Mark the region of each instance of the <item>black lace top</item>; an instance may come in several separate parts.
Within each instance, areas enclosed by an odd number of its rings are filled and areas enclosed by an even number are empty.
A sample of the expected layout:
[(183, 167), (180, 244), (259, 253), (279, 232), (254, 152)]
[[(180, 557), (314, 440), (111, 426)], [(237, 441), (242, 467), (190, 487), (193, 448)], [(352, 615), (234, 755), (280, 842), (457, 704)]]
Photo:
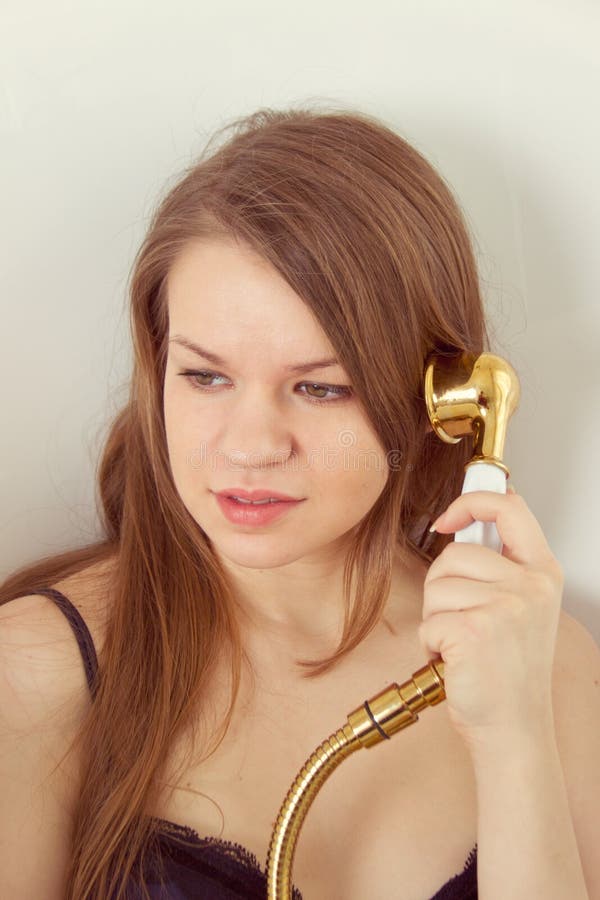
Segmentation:
[[(146, 883), (152, 900), (191, 900), (197, 898), (204, 900), (267, 900), (267, 873), (261, 868), (255, 855), (240, 844), (213, 837), (202, 837), (190, 827), (154, 817), (158, 827), (159, 842), (165, 871), (165, 887), (161, 887), (158, 877), (153, 881), (151, 872), (146, 874)], [(53, 588), (43, 588), (30, 592), (50, 597), (66, 616), (76, 637), (81, 653), (90, 690), (93, 698), (97, 692), (98, 662), (91, 634), (79, 611), (65, 595)], [(475, 844), (468, 857), (462, 871), (447, 881), (430, 900), (477, 900), (477, 848)], [(144, 896), (142, 890), (132, 883), (127, 888), (127, 900), (139, 900)], [(294, 886), (292, 900), (303, 900), (301, 892)]]

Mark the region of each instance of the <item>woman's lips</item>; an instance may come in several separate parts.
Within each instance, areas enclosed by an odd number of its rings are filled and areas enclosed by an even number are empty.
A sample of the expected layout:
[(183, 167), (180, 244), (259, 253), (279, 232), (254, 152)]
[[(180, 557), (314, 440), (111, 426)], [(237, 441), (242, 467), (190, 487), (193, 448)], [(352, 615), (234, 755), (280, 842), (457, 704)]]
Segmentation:
[(258, 526), (268, 524), (289, 512), (304, 500), (279, 501), (260, 504), (242, 503), (221, 494), (215, 494), (217, 501), (225, 517), (233, 524)]
[(230, 497), (234, 497), (252, 501), (267, 499), (271, 498), (284, 501), (294, 501), (301, 498), (296, 498), (292, 496), (281, 493), (270, 488), (264, 489), (254, 489), (250, 491), (240, 487), (229, 487), (218, 491), (218, 494)]

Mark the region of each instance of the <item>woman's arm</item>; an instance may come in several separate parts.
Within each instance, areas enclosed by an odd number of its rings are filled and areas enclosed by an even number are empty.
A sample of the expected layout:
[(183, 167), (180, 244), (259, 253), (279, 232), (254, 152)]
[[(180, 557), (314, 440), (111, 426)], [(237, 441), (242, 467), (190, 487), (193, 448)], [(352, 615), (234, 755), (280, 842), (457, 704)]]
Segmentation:
[(479, 749), (473, 758), (478, 796), (478, 887), (480, 900), (600, 900), (600, 856), (598, 852), (600, 829), (600, 652), (593, 638), (582, 625), (562, 611), (553, 670), (553, 707), (546, 723), (538, 723), (532, 732), (500, 735), (495, 744)]

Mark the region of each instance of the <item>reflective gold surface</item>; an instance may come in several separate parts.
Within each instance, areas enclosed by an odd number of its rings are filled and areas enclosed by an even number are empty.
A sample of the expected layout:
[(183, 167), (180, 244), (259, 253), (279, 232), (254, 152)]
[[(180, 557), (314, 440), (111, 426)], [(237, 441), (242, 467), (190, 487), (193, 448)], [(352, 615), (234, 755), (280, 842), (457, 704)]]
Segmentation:
[(446, 357), (431, 353), (426, 360), (424, 396), (431, 424), (438, 436), (446, 443), (457, 443), (462, 437), (473, 435), (473, 456), (467, 465), (480, 461), (494, 463), (508, 474), (508, 470), (502, 461), (508, 420), (518, 405), (520, 397), (520, 388), (518, 378), (512, 366), (499, 356), (489, 353), (478, 355), (465, 352), (454, 357)]

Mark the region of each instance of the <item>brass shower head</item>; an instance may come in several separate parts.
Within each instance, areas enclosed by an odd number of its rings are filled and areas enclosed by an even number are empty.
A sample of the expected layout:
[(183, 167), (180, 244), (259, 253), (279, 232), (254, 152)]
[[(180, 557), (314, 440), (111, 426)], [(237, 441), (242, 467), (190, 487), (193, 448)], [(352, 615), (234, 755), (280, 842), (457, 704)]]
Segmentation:
[(502, 461), (508, 420), (518, 405), (520, 394), (519, 380), (513, 368), (505, 359), (487, 352), (478, 355), (465, 351), (450, 356), (433, 352), (428, 355), (425, 364), (424, 395), (430, 422), (437, 435), (446, 443), (457, 443), (466, 435), (473, 435), (473, 456), (464, 468), (483, 461), (497, 465), (509, 475), (508, 470)]

